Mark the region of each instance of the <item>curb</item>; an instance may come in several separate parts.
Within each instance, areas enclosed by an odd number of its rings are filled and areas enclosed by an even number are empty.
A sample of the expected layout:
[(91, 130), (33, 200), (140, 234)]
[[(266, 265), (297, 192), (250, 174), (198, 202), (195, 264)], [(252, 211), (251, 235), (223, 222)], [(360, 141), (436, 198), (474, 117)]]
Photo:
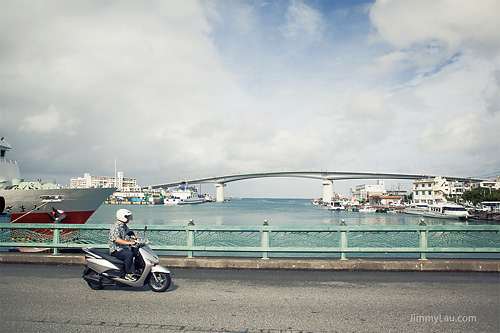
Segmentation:
[[(344, 260), (333, 258), (324, 259), (320, 258), (272, 258), (268, 259), (231, 257), (202, 257), (190, 258), (174, 256), (159, 256), (161, 264), (169, 268), (217, 269), (294, 270), (325, 270), (372, 271), (416, 271), (439, 272), (477, 272), (500, 273), (500, 259), (431, 259), (427, 260), (409, 259), (363, 259), (355, 258)], [(30, 253), (8, 252), (1, 252), (0, 257), (0, 264), (32, 264), (55, 265), (84, 265), (84, 254), (77, 253), (65, 254)]]

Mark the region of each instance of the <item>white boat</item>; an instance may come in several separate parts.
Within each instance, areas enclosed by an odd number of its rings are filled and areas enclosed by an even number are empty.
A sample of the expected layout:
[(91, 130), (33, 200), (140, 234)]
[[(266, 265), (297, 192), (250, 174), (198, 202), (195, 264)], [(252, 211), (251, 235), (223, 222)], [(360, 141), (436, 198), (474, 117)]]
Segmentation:
[(205, 201), (204, 197), (198, 197), (194, 196), (196, 197), (190, 197), (185, 199), (181, 199), (178, 204), (178, 205), (195, 204), (201, 204), (205, 202)]
[(426, 203), (412, 203), (410, 206), (405, 208), (404, 212), (407, 214), (417, 215), (421, 215), (429, 210), (429, 205)]
[(39, 181), (35, 182), (23, 182), (20, 178), (19, 168), (17, 162), (6, 159), (6, 152), (10, 150), (11, 146), (1, 137), (0, 142), (0, 197), (4, 197), (5, 205), (2, 212), (10, 214), (10, 222), (29, 223), (53, 223), (55, 217), (59, 217), (59, 220), (63, 223), (74, 224), (84, 224), (90, 217), (116, 189), (114, 188), (100, 188), (76, 189), (63, 187), (52, 184), (43, 184)]
[(319, 199), (318, 198), (314, 199), (312, 202), (311, 200), (311, 204), (316, 205), (322, 205), (323, 203), (322, 199)]
[(375, 213), (376, 211), (377, 210), (369, 205), (368, 205), (364, 206), (365, 207), (359, 209), (358, 211), (360, 212), (371, 213)]
[(196, 204), (200, 204), (205, 202), (205, 197), (199, 194), (196, 188), (192, 187), (188, 187), (187, 184), (184, 184), (170, 192), (170, 196), (166, 197), (164, 200), (164, 205), (177, 205)]
[(171, 197), (166, 197), (164, 200), (164, 205), (177, 205), (179, 203), (180, 199), (181, 198), (175, 198), (177, 197), (169, 196)]
[(332, 202), (326, 207), (330, 210), (334, 211), (338, 211), (345, 210), (345, 207), (339, 201), (335, 201), (333, 202)]
[(421, 214), (426, 217), (446, 218), (453, 219), (466, 219), (469, 215), (469, 214), (465, 207), (454, 203), (447, 202), (445, 203), (439, 203), (429, 206), (429, 210)]

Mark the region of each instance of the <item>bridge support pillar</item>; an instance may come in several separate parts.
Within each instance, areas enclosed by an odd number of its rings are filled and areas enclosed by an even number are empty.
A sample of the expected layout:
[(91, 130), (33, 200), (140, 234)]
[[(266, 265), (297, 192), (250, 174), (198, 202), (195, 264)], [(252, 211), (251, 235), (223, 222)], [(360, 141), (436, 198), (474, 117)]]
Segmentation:
[(326, 179), (324, 179), (323, 182), (323, 194), (322, 198), (323, 202), (329, 202), (333, 200), (334, 193), (333, 182), (333, 181)]
[(216, 202), (223, 202), (224, 200), (224, 187), (227, 185), (223, 183), (215, 183), (216, 191)]

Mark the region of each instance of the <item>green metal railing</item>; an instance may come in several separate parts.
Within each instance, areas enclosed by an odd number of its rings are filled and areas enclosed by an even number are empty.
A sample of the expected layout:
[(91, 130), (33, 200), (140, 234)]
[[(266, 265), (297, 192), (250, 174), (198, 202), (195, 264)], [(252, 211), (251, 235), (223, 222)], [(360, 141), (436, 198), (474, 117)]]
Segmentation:
[[(492, 225), (390, 226), (348, 226), (343, 223), (338, 226), (311, 226), (307, 227), (289, 226), (269, 226), (266, 220), (263, 226), (198, 226), (191, 222), (186, 226), (166, 226), (162, 225), (144, 226), (134, 225), (129, 227), (140, 235), (144, 235), (148, 238), (153, 249), (163, 251), (178, 251), (187, 252), (188, 257), (193, 257), (195, 252), (239, 253), (245, 252), (262, 253), (262, 258), (267, 259), (270, 253), (322, 253), (339, 254), (341, 259), (346, 259), (346, 254), (357, 253), (370, 253), (384, 256), (391, 253), (419, 254), (421, 260), (425, 260), (430, 253), (466, 253), (471, 254), (500, 253), (500, 226)], [(100, 225), (36, 224), (5, 223), (0, 225), (0, 247), (12, 247), (51, 248), (56, 255), (62, 249), (80, 249), (84, 247), (107, 248), (108, 231), (111, 225)]]

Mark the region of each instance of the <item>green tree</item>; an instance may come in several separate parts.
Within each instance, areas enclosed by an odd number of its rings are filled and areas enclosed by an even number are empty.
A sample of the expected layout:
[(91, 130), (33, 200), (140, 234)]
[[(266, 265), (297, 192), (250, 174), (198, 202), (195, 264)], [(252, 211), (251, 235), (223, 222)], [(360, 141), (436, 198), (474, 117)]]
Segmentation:
[(413, 199), (413, 192), (409, 194), (405, 194), (403, 199), (402, 202), (411, 202)]
[(462, 195), (462, 197), (464, 200), (472, 202), (475, 205), (483, 201), (500, 201), (500, 190), (489, 188), (479, 187), (473, 189), (469, 191), (465, 191)]

